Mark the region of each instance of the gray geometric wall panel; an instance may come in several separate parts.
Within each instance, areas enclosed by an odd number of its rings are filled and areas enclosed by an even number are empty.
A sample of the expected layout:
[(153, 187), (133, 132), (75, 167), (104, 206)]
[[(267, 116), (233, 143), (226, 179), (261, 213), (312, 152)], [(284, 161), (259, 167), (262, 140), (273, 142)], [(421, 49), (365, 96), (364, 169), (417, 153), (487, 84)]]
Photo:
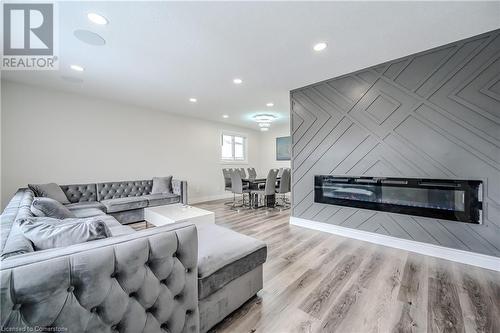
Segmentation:
[[(291, 92), (293, 216), (413, 240), (491, 255), (500, 257), (500, 29), (481, 35), (295, 90)], [(484, 204), (483, 225), (477, 225), (313, 203), (313, 176), (322, 174), (473, 179), (484, 180)]]

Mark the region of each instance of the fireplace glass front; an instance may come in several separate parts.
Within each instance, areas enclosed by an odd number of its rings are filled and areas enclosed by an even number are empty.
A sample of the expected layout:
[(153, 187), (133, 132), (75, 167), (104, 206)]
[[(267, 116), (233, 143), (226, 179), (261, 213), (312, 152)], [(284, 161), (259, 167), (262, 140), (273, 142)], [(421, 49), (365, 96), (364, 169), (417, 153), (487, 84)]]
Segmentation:
[(333, 176), (315, 176), (315, 202), (383, 211), (453, 220), (463, 222), (480, 223), (481, 202), (479, 202), (481, 181), (467, 180), (450, 180), (428, 179), (394, 178), (351, 177)]

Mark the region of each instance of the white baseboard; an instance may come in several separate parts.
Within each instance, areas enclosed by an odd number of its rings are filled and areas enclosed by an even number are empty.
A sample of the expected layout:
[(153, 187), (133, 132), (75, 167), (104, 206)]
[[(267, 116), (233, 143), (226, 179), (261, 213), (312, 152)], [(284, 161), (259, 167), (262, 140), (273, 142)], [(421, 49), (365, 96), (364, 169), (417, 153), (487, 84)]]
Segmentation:
[(290, 224), (297, 226), (308, 228), (347, 237), (400, 249), (448, 260), (484, 268), (496, 271), (500, 271), (500, 258), (482, 254), (450, 248), (432, 244), (398, 238), (360, 230), (319, 222), (309, 220), (296, 217), (290, 217)]
[(233, 198), (233, 194), (231, 193), (225, 193), (221, 194), (206, 196), (190, 198), (188, 198), (188, 203), (191, 204), (199, 203), (203, 202), (212, 201), (216, 200)]

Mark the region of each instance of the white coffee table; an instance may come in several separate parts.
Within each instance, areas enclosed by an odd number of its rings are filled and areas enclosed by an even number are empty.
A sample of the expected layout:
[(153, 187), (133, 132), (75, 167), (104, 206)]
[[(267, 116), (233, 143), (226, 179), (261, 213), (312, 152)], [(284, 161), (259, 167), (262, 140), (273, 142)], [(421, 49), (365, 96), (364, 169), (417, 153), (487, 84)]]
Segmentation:
[(215, 223), (215, 215), (213, 212), (191, 206), (180, 204), (170, 204), (172, 205), (167, 205), (145, 208), (144, 213), (144, 219), (149, 223), (158, 226), (180, 222), (191, 222), (195, 224), (204, 223)]

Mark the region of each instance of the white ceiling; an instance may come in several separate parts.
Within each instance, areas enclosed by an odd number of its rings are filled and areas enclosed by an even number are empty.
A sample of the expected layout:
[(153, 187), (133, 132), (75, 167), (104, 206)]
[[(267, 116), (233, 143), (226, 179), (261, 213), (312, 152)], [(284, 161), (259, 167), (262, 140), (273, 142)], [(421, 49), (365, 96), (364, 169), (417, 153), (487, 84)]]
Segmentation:
[[(280, 116), (280, 122), (288, 122), (289, 90), (474, 35), (500, 27), (500, 2), (383, 2), (319, 2), (313, 3), (293, 2), (59, 2), (60, 36), (60, 71), (20, 72), (2, 72), (3, 78), (119, 101), (125, 103), (212, 120), (225, 122), (257, 129), (256, 124), (248, 118), (255, 113), (271, 110)], [(106, 40), (106, 46), (93, 46), (82, 43), (72, 35), (75, 29), (88, 29), (98, 33)], [(86, 17), (87, 12), (98, 12), (109, 19), (109, 25), (99, 27), (89, 22)], [(314, 52), (311, 47), (318, 41), (326, 41), (329, 47), (321, 53)], [(69, 69), (69, 64), (81, 64), (86, 71), (80, 74)], [(63, 80), (62, 76), (81, 77), (84, 83), (73, 83)], [(238, 86), (232, 83), (234, 77), (243, 78), (243, 84)], [(189, 97), (197, 97), (198, 103), (189, 103)], [(274, 102), (274, 108), (266, 108), (266, 102)], [(222, 114), (228, 114), (230, 119), (222, 119)]]

